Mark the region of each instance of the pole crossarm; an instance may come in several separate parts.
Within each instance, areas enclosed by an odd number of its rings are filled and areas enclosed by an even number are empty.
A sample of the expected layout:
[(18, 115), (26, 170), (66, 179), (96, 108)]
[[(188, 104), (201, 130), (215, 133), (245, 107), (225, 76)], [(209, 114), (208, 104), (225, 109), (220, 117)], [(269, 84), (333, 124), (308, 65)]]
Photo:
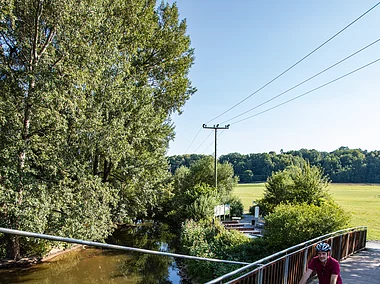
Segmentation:
[(233, 261), (217, 259), (198, 257), (187, 255), (150, 250), (131, 247), (116, 245), (109, 244), (97, 242), (87, 241), (78, 239), (62, 237), (51, 235), (42, 234), (11, 229), (5, 228), (0, 228), (0, 233), (10, 234), (28, 237), (30, 237), (62, 242), (79, 244), (89, 246), (99, 247), (109, 249), (128, 251), (132, 251), (137, 252), (151, 254), (186, 259), (207, 261), (223, 263), (245, 265), (250, 264), (246, 262)]
[(208, 126), (205, 124), (204, 123), (202, 127), (205, 129), (216, 129), (214, 130), (221, 129), (229, 129), (230, 125), (231, 124), (228, 124), (223, 127), (219, 126), (219, 124), (217, 124), (213, 126)]

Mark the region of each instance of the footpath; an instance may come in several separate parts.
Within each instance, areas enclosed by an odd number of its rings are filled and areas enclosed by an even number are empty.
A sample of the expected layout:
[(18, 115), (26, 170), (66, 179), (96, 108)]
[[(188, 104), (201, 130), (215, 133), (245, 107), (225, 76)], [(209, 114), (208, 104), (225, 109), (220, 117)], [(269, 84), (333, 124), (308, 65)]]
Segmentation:
[[(368, 241), (366, 244), (366, 249), (348, 257), (340, 262), (341, 270), (341, 274), (342, 280), (344, 284), (380, 284), (380, 242), (376, 242)], [(314, 280), (309, 283), (314, 284), (318, 283), (317, 279), (312, 279)]]

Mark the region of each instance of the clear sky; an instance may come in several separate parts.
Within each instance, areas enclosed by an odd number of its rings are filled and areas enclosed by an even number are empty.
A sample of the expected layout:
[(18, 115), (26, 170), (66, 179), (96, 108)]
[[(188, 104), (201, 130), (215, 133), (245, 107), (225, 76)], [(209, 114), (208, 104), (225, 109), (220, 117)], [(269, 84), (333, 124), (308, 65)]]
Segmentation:
[[(189, 74), (192, 83), (198, 90), (186, 104), (181, 115), (173, 115), (176, 135), (167, 155), (190, 154), (214, 154), (214, 130), (201, 129), (204, 123), (210, 126), (231, 124), (229, 130), (218, 131), (218, 156), (234, 152), (245, 154), (284, 150), (313, 149), (321, 151), (332, 151), (342, 146), (372, 150), (380, 149), (380, 61), (340, 80), (284, 105), (246, 120), (240, 121), (309, 91), (380, 58), (380, 41), (344, 62), (293, 90), (264, 105), (237, 118), (232, 118), (251, 109), (316, 74), (380, 38), (380, 4), (370, 12), (292, 69), (260, 91), (252, 95), (256, 91), (316, 48), (379, 2), (370, 0), (177, 0), (181, 19), (186, 18), (188, 31), (195, 53), (195, 62)], [(248, 99), (217, 119), (211, 120), (251, 95)]]

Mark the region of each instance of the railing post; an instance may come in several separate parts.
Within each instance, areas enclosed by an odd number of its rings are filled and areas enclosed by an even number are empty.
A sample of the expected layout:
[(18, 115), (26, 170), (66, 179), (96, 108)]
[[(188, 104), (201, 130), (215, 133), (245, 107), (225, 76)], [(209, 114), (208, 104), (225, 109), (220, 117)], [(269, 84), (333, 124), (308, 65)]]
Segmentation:
[(285, 259), (284, 269), (284, 273), (283, 284), (287, 284), (288, 282), (288, 277), (289, 261), (289, 256), (287, 255)]
[(341, 258), (342, 244), (342, 235), (340, 235), (339, 246), (338, 256), (338, 260), (339, 262)]
[(359, 231), (358, 249), (358, 250), (362, 250), (365, 246), (364, 238), (365, 234), (365, 229), (364, 231), (363, 229)]
[(352, 249), (352, 253), (353, 253), (357, 250), (355, 250), (356, 236), (356, 232), (354, 232), (354, 237)]
[(345, 257), (347, 257), (349, 254), (350, 240), (350, 233), (347, 233), (346, 249), (346, 253)]
[(263, 274), (262, 267), (260, 267), (258, 273), (258, 284), (262, 284), (263, 280)]
[(307, 264), (308, 250), (309, 248), (307, 247), (304, 253), (304, 258), (303, 269), (302, 273), (304, 273), (306, 270)]

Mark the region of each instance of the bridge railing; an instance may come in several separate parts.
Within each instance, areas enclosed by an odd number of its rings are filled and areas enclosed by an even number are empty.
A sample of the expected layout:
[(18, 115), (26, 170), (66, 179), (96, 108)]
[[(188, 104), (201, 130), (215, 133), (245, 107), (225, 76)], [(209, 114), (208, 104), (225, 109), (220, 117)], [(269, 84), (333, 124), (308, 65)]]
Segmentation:
[(217, 283), (252, 284), (293, 284), (298, 282), (306, 269), (308, 263), (316, 254), (315, 245), (322, 241), (329, 243), (332, 249), (331, 254), (336, 260), (341, 260), (356, 252), (365, 249), (367, 229), (366, 227), (356, 227), (338, 231), (307, 241), (284, 250), (274, 254), (231, 272), (206, 283), (208, 284)]
[(189, 255), (185, 255), (167, 252), (144, 249), (139, 248), (116, 245), (104, 243), (83, 240), (77, 239), (37, 233), (17, 230), (5, 228), (0, 228), (0, 233), (16, 235), (20, 236), (44, 239), (52, 241), (56, 241), (68, 243), (72, 243), (77, 244), (102, 248), (125, 251), (130, 251), (142, 253), (166, 256), (177, 258), (205, 261), (223, 263), (231, 264), (246, 265), (250, 263), (245, 262), (234, 261), (218, 259), (199, 257)]

